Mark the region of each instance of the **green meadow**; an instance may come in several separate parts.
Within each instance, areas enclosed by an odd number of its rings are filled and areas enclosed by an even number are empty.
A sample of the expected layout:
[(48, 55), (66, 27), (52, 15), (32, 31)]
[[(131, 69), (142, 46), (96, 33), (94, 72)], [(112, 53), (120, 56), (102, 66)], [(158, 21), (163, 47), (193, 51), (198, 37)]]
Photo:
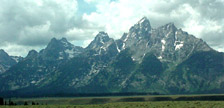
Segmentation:
[[(17, 104), (18, 105), (10, 106), (8, 105), (4, 106), (0, 106), (0, 108), (224, 108), (224, 95), (179, 95), (167, 96), (163, 95), (165, 96), (125, 96), (103, 97), (76, 97), (60, 98), (62, 97), (55, 98), (57, 97), (51, 98), (11, 98), (10, 100)], [(29, 105), (24, 105), (25, 101)], [(32, 105), (32, 103), (34, 103), (37, 105)], [(9, 100), (5, 99), (7, 103), (7, 101)]]
[(13, 106), (0, 106), (0, 108), (223, 108), (224, 106), (224, 102), (222, 101), (162, 101), (160, 102), (126, 102), (110, 103), (104, 104), (86, 105), (31, 105), (25, 106), (21, 105)]

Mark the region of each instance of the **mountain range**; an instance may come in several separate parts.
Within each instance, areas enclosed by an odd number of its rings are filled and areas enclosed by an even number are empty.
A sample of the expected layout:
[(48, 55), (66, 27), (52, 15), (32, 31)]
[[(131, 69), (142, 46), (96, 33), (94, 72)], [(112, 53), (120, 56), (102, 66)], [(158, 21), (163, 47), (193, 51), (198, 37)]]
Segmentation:
[(35, 96), (42, 95), (65, 94), (88, 93), (127, 93), (131, 92), (140, 93), (178, 94), (194, 94), (217, 93), (224, 93), (224, 53), (212, 49), (206, 42), (191, 35), (181, 29), (176, 28), (173, 23), (169, 23), (163, 26), (156, 28), (152, 28), (149, 20), (145, 16), (130, 28), (128, 33), (124, 33), (120, 39), (115, 40), (109, 37), (107, 33), (103, 32), (99, 32), (91, 43), (85, 48), (73, 45), (64, 38), (60, 39), (52, 38), (46, 48), (38, 52), (32, 49), (25, 58), (11, 57), (1, 49), (0, 52), (0, 96), (27, 96), (35, 94)]

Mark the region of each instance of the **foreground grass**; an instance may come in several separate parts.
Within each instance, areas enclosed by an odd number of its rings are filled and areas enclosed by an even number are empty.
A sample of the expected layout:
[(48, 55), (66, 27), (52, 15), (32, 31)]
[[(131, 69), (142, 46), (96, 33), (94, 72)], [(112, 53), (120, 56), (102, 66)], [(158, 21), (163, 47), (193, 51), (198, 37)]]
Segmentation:
[(109, 103), (105, 104), (91, 105), (35, 105), (21, 106), (23, 105), (17, 106), (0, 106), (0, 108), (223, 108), (224, 106), (224, 101), (163, 101), (159, 102), (125, 102)]

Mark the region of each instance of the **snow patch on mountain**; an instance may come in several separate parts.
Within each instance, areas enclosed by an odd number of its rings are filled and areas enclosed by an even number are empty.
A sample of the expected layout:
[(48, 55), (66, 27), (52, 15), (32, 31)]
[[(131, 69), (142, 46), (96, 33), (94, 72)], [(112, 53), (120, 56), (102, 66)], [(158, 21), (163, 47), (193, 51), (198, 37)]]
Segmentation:
[(73, 49), (69, 50), (71, 49), (66, 49), (65, 52), (66, 53), (68, 54), (69, 59), (74, 57), (74, 53)]
[(100, 41), (103, 45), (104, 44), (103, 39), (101, 37)]
[(125, 43), (128, 39), (129, 37), (129, 33), (124, 40)]
[(133, 57), (131, 57), (133, 61), (137, 60)]
[(162, 56), (159, 56), (158, 59), (161, 59), (159, 60), (163, 59)]
[(163, 39), (161, 40), (162, 44), (162, 52), (166, 51), (165, 50), (165, 46), (166, 42), (165, 39)]
[(174, 46), (175, 46), (175, 50), (177, 50), (181, 49), (184, 45), (184, 41), (175, 41)]
[(35, 84), (37, 82), (35, 81), (31, 81), (32, 84)]
[(168, 37), (172, 32), (171, 31), (167, 34), (166, 35), (165, 37)]
[(66, 41), (61, 41), (64, 46), (65, 47), (69, 47), (69, 43)]
[(17, 64), (19, 62), (19, 58), (15, 57), (13, 57), (11, 58), (16, 61)]
[(145, 17), (143, 17), (139, 22), (138, 20), (138, 24), (140, 24), (144, 22), (144, 21), (148, 19)]
[(115, 41), (116, 45), (116, 47), (119, 54), (121, 50), (119, 48), (116, 42)]

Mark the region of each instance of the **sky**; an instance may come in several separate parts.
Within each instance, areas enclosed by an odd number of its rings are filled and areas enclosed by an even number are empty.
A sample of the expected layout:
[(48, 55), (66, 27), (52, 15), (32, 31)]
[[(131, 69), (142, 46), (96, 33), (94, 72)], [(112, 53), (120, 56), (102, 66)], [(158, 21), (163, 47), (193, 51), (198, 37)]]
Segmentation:
[(68, 41), (78, 46), (86, 47), (91, 42), (98, 32), (103, 31), (107, 32), (109, 36), (115, 39), (119, 39), (124, 32), (128, 32), (129, 28), (135, 24), (144, 16), (149, 19), (152, 27), (155, 28), (173, 22), (177, 28), (181, 28), (191, 34), (206, 41), (213, 49), (224, 52), (224, 0), (0, 0), (0, 49), (4, 49), (9, 55), (26, 56), (29, 51), (33, 49), (38, 51), (41, 49), (45, 48), (49, 41), (54, 37), (59, 38), (66, 37)]

